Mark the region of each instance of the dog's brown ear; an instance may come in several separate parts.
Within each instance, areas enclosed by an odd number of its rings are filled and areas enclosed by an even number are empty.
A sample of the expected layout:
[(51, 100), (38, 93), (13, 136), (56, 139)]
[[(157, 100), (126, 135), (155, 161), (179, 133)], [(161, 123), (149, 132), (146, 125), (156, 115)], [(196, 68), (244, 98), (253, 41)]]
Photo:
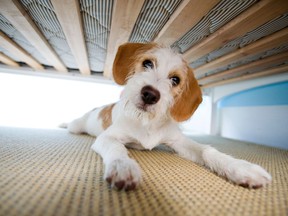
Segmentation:
[(135, 59), (135, 55), (138, 49), (142, 48), (145, 44), (137, 43), (126, 43), (120, 46), (119, 46), (113, 65), (113, 77), (116, 83), (120, 85), (124, 85), (129, 74), (133, 73), (133, 67)]
[(189, 119), (198, 107), (199, 105), (202, 101), (202, 93), (197, 81), (194, 76), (192, 69), (188, 66), (187, 77), (187, 83), (184, 88), (181, 94), (178, 95), (172, 108), (171, 109), (171, 115), (176, 122), (181, 122)]
[(128, 76), (133, 74), (135, 69), (134, 65), (137, 58), (136, 57), (137, 55), (154, 47), (156, 45), (152, 43), (147, 44), (139, 43), (126, 43), (120, 46), (119, 46), (113, 65), (113, 77), (116, 83), (120, 85), (124, 85), (126, 83), (127, 79)]

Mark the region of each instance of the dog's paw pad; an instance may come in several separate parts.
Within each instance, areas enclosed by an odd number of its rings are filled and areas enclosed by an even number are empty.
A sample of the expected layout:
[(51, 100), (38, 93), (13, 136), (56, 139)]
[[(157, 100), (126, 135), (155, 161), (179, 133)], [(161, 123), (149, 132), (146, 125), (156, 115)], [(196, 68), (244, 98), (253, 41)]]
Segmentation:
[(270, 183), (272, 179), (270, 174), (265, 170), (261, 167), (255, 164), (250, 163), (246, 161), (240, 160), (235, 161), (237, 162), (232, 163), (229, 167), (228, 171), (226, 174), (227, 178), (233, 182), (241, 186), (249, 188), (257, 189), (262, 187)]
[(104, 177), (106, 181), (110, 184), (112, 188), (117, 188), (115, 189), (121, 190), (123, 189), (127, 191), (132, 190), (134, 190), (139, 183), (141, 179), (141, 171), (139, 165), (133, 160), (129, 158), (127, 159), (121, 159), (115, 160), (108, 164), (105, 170), (105, 174)]

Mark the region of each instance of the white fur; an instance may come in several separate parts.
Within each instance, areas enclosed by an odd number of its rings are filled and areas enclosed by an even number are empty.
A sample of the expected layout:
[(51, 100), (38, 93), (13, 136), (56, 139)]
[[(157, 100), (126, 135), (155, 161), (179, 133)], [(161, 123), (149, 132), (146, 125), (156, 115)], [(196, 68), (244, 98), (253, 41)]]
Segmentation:
[[(253, 188), (264, 186), (271, 181), (271, 176), (262, 168), (246, 161), (235, 159), (230, 156), (226, 155), (207, 145), (198, 144), (189, 138), (185, 137), (181, 132), (177, 124), (170, 115), (170, 107), (174, 104), (174, 99), (171, 93), (172, 86), (170, 80), (168, 79), (169, 71), (179, 68), (183, 62), (181, 56), (165, 48), (158, 48), (150, 52), (153, 57), (157, 59), (157, 67), (138, 72), (131, 76), (128, 80), (119, 102), (113, 107), (112, 116), (112, 125), (105, 130), (102, 127), (102, 122), (98, 115), (103, 108), (98, 108), (71, 122), (68, 126), (68, 130), (73, 133), (87, 133), (93, 136), (98, 136), (91, 148), (102, 156), (105, 166), (105, 171), (104, 178), (114, 187), (127, 190), (134, 189), (139, 183), (141, 179), (140, 168), (134, 159), (129, 158), (125, 145), (139, 149), (152, 149), (159, 144), (163, 143), (171, 147), (181, 156), (199, 164), (207, 167), (219, 175), (226, 177), (231, 181), (237, 184)], [(161, 96), (159, 101), (155, 104), (151, 105), (144, 111), (137, 108), (142, 102), (140, 92), (142, 88), (147, 85), (152, 86), (159, 91)]]

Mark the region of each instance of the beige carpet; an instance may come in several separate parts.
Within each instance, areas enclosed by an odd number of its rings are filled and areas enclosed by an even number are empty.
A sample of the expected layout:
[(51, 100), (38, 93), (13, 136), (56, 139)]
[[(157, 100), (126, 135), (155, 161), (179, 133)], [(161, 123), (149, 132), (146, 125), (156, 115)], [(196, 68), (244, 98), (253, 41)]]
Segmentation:
[(202, 216), (209, 215), (230, 215), (234, 216), (269, 215), (288, 215), (288, 151), (220, 138), (205, 136), (198, 136), (193, 138), (202, 143), (209, 143), (218, 149), (239, 158), (260, 164), (272, 174), (273, 183), (266, 188), (251, 190), (236, 186), (217, 176), (206, 169), (181, 158), (174, 154), (163, 149), (148, 151), (141, 151), (130, 150), (131, 156), (137, 160), (143, 170), (143, 181), (140, 187), (135, 191), (126, 192), (111, 190), (102, 179), (103, 172), (102, 159), (89, 148), (95, 139), (85, 135), (78, 136), (69, 134), (64, 130), (50, 130), (6, 128), (2, 127), (0, 131), (0, 216), (64, 215), (70, 216), (77, 215), (81, 216), (90, 215), (174, 215), (197, 215)]

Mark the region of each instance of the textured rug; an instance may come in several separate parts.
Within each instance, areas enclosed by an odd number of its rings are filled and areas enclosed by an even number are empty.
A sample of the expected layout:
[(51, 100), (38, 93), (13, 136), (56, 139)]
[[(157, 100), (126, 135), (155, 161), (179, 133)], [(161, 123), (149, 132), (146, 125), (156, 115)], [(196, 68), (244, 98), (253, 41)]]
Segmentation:
[(137, 160), (143, 171), (143, 180), (138, 190), (128, 192), (111, 190), (102, 178), (103, 172), (102, 159), (94, 152), (90, 148), (95, 138), (84, 135), (71, 135), (65, 130), (47, 130), (10, 128), (0, 127), (0, 216), (64, 215), (70, 216), (77, 215), (81, 216), (90, 215), (175, 215), (234, 215), (248, 216), (255, 215), (288, 215), (288, 151), (216, 137), (206, 136), (196, 136), (192, 138), (201, 143), (207, 143), (226, 153), (261, 165), (272, 174), (273, 182), (267, 187), (255, 190), (246, 189), (232, 184), (208, 170), (178, 156), (165, 148), (160, 148), (150, 151), (142, 151), (130, 150), (130, 155)]

